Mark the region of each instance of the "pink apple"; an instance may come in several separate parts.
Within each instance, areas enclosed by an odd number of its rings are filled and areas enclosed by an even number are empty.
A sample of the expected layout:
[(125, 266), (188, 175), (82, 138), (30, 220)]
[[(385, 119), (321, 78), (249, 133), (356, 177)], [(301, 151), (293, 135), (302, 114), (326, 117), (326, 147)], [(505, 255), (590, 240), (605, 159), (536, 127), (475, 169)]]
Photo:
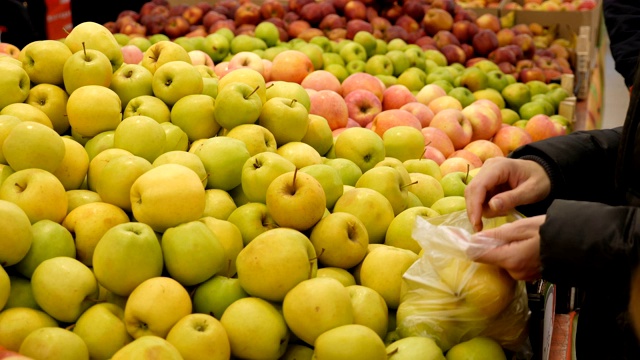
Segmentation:
[(234, 70), (240, 68), (249, 68), (255, 70), (264, 76), (264, 65), (261, 58), (258, 54), (248, 51), (242, 51), (235, 54), (230, 58), (228, 67), (229, 71)]
[(210, 68), (215, 71), (215, 67), (214, 63), (212, 59), (208, 54), (201, 50), (192, 50), (188, 52), (188, 53), (191, 59), (192, 64), (195, 65), (204, 65)]
[(284, 50), (276, 55), (272, 60), (271, 77), (272, 80), (278, 80), (294, 82), (300, 84), (305, 77), (314, 70), (313, 64), (308, 56), (303, 52), (296, 50)]
[(265, 82), (267, 82), (271, 80), (271, 73), (272, 61), (267, 59), (262, 59), (264, 69), (263, 76), (265, 78)]
[(511, 125), (505, 125), (507, 126), (502, 126), (494, 136), (492, 142), (496, 144), (502, 151), (503, 155), (506, 156), (514, 150), (519, 147), (530, 143), (533, 141), (530, 135), (523, 128)]
[(372, 122), (375, 116), (382, 111), (382, 103), (375, 94), (368, 90), (362, 89), (358, 89), (351, 92), (344, 97), (348, 109), (349, 117), (363, 127)]
[(454, 172), (466, 172), (475, 168), (476, 168), (468, 159), (461, 157), (449, 157), (443, 161), (440, 165), (441, 175), (444, 176), (449, 173)]
[(443, 110), (450, 109), (462, 110), (463, 108), (461, 103), (458, 99), (454, 97), (449, 95), (444, 95), (446, 96), (441, 96), (436, 98), (429, 102), (428, 106), (432, 111), (435, 115), (439, 112)]
[(332, 130), (332, 134), (333, 138), (335, 138), (342, 132), (348, 128), (349, 127), (341, 127), (343, 128), (339, 128)]
[(476, 139), (478, 140), (473, 140), (462, 149), (470, 152), (474, 154), (484, 163), (487, 159), (495, 157), (503, 157), (504, 155), (502, 149), (497, 145), (491, 141), (482, 139)]
[(464, 115), (460, 109), (448, 108), (449, 109), (444, 109), (435, 114), (430, 124), (430, 127), (435, 127), (445, 132), (452, 142), (455, 150), (464, 148), (471, 140), (473, 130), (470, 122)]
[(420, 130), (422, 129), (420, 122), (415, 116), (406, 110), (394, 109), (387, 110), (384, 110), (375, 116), (372, 122), (371, 129), (382, 137), (385, 131), (392, 127), (399, 126), (410, 126)]
[(351, 74), (344, 79), (342, 83), (342, 95), (347, 96), (351, 92), (358, 89), (363, 89), (368, 90), (375, 94), (382, 102), (383, 98), (383, 94), (386, 88), (383, 82), (375, 76), (364, 72), (358, 72)]
[(441, 129), (429, 126), (421, 129), (421, 131), (425, 139), (425, 144), (426, 144), (437, 149), (442, 153), (444, 157), (449, 157), (455, 150), (453, 143), (447, 134)]
[(12, 57), (18, 59), (21, 49), (16, 46), (10, 43), (4, 43), (0, 42), (0, 53), (7, 54)]
[(455, 151), (447, 158), (451, 158), (458, 157), (463, 158), (469, 161), (470, 164), (474, 167), (478, 167), (482, 166), (483, 162), (483, 160), (474, 153), (468, 150), (464, 149), (460, 149)]
[(125, 45), (121, 47), (121, 51), (123, 56), (123, 62), (127, 64), (139, 64), (143, 58), (144, 55), (141, 49), (135, 45), (129, 44), (130, 45)]
[(558, 123), (551, 120), (550, 117), (545, 114), (537, 114), (532, 117), (527, 121), (524, 129), (531, 137), (533, 141), (537, 141), (556, 136), (565, 135), (566, 133), (566, 127)]
[(332, 90), (338, 94), (342, 95), (342, 86), (339, 79), (332, 73), (328, 71), (324, 70), (315, 70), (307, 75), (302, 81), (301, 84), (304, 88), (309, 88), (317, 90)]
[(349, 118), (346, 126), (347, 128), (352, 127), (362, 127), (358, 122), (353, 119)]
[(416, 101), (407, 103), (400, 108), (401, 110), (405, 110), (410, 112), (417, 117), (421, 124), (423, 128), (429, 126), (429, 124), (434, 115), (430, 108), (426, 105), (418, 101)]
[(426, 84), (416, 95), (417, 101), (427, 105), (434, 99), (443, 96), (447, 95), (446, 91), (443, 88), (436, 84)]
[[(472, 137), (472, 141), (480, 139), (490, 140), (499, 129), (502, 123), (502, 117), (499, 108), (493, 103), (487, 100), (486, 102), (479, 102), (477, 101), (465, 107), (462, 111), (463, 115), (468, 119), (471, 124), (473, 130)], [(496, 112), (492, 106), (489, 103), (494, 105), (498, 111)]]
[(405, 86), (400, 84), (396, 84), (390, 86), (384, 90), (382, 102), (383, 110), (400, 109), (404, 105), (410, 102), (417, 101), (416, 98), (410, 90)]
[(310, 107), (309, 114), (316, 114), (324, 117), (328, 121), (329, 125), (332, 130), (339, 128), (346, 127), (349, 116), (347, 104), (342, 96), (334, 91), (330, 90), (314, 90), (314, 92), (310, 94)]
[(214, 66), (214, 71), (218, 77), (219, 78), (221, 78), (229, 72), (229, 67), (228, 69), (229, 62), (227, 61), (222, 61), (224, 62), (220, 62)]
[(432, 146), (427, 145), (426, 147), (425, 145), (425, 151), (423, 155), (423, 158), (427, 159), (431, 159), (435, 161), (438, 165), (442, 164), (446, 158), (438, 149)]

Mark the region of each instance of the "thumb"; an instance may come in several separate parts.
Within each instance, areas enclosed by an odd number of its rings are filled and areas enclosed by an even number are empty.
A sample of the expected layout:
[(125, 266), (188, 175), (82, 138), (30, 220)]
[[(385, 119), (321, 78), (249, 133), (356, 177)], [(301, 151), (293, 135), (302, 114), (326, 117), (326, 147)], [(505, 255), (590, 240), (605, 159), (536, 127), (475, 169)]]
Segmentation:
[(489, 208), (495, 213), (503, 213), (513, 209), (522, 202), (517, 201), (517, 199), (523, 198), (520, 189), (514, 189), (507, 191), (503, 192), (496, 195), (491, 198), (488, 204)]

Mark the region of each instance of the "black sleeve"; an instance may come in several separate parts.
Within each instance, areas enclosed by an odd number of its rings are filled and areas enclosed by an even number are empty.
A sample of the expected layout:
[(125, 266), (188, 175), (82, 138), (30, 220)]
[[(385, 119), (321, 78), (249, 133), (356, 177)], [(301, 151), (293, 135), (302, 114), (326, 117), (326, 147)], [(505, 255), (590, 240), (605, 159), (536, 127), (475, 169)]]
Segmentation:
[(636, 0), (603, 0), (603, 11), (604, 21), (609, 38), (611, 52), (614, 60), (616, 71), (622, 75), (628, 88), (632, 85), (637, 65), (640, 52), (640, 1)]
[(543, 265), (542, 276), (553, 283), (582, 287), (614, 282), (622, 288), (628, 288), (632, 271), (638, 264), (639, 251), (637, 239), (640, 235), (640, 213), (638, 208), (626, 206), (611, 206), (599, 203), (559, 200), (555, 200), (548, 210), (546, 220), (540, 230), (541, 240), (541, 261)]
[(621, 199), (615, 192), (615, 171), (619, 148), (622, 128), (573, 132), (568, 135), (555, 137), (525, 145), (512, 153), (510, 157), (530, 159), (539, 162), (547, 171), (551, 180), (551, 194), (545, 201), (519, 208), (525, 215), (544, 214), (553, 200), (560, 199), (600, 202), (613, 205), (620, 203)]
[(39, 16), (32, 18), (31, 13), (36, 14), (43, 14), (45, 9), (43, 1), (30, 1), (29, 3), (16, 0), (0, 0), (0, 41), (11, 44), (21, 49), (26, 45), (33, 41), (46, 39), (46, 35), (44, 32), (44, 16)]

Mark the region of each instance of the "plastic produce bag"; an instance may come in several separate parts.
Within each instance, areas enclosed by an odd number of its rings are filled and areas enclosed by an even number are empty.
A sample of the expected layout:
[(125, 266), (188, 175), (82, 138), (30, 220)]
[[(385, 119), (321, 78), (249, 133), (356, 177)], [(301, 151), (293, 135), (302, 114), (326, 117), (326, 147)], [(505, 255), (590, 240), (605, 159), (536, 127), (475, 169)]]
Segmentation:
[[(461, 211), (432, 218), (417, 217), (412, 237), (420, 243), (423, 250), (420, 258), (403, 275), (403, 294), (396, 314), (398, 335), (403, 338), (410, 336), (424, 336), (433, 338), (444, 352), (453, 346), (477, 336), (488, 336), (496, 340), (506, 349), (521, 354), (531, 353), (527, 324), (530, 314), (525, 282), (513, 280), (507, 272), (497, 267), (471, 261), (484, 252), (501, 244), (493, 239), (483, 239), (477, 242), (470, 241), (473, 230), (465, 211)], [(492, 228), (521, 217), (515, 212), (503, 217), (483, 220), (484, 228)]]

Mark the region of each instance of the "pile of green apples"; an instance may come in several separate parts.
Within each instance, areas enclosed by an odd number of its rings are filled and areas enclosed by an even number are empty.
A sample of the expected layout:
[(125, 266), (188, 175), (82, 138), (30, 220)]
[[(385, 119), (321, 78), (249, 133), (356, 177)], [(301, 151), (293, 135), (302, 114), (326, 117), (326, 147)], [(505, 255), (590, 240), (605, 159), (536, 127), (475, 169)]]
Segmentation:
[[(473, 332), (458, 343), (445, 345), (429, 336), (402, 336), (396, 332), (396, 311), (402, 303), (404, 272), (421, 258), (422, 249), (411, 233), (417, 216), (434, 217), (465, 210), (464, 189), (488, 157), (506, 155), (495, 140), (502, 128), (525, 129), (503, 123), (501, 109), (491, 100), (478, 99), (465, 106), (435, 83), (414, 91), (401, 83), (389, 84), (366, 72), (355, 72), (341, 79), (329, 71), (314, 70), (313, 59), (298, 48), (286, 48), (269, 63), (251, 57), (249, 51), (236, 52), (226, 66), (196, 63), (190, 52), (175, 42), (162, 40), (150, 45), (138, 63), (126, 63), (122, 46), (105, 26), (90, 22), (77, 25), (63, 41), (45, 40), (29, 43), (15, 56), (0, 56), (0, 280), (0, 347), (27, 358), (86, 359), (142, 359), (151, 350), (172, 359), (211, 358), (284, 359), (411, 359), (431, 353), (434, 359), (462, 359), (470, 353), (488, 353), (492, 359), (506, 358), (500, 342)], [(456, 287), (460, 306), (490, 321), (501, 309), (483, 313), (489, 300), (482, 297), (466, 298), (466, 294), (485, 288), (510, 289), (504, 276), (491, 276), (481, 283), (460, 284), (461, 275), (450, 271), (442, 283)], [(358, 90), (371, 92), (382, 105), (371, 119), (359, 123), (349, 115), (352, 99), (355, 118)], [(341, 51), (346, 57), (361, 45), (355, 41)], [(503, 300), (515, 296), (507, 290), (500, 294)]]

